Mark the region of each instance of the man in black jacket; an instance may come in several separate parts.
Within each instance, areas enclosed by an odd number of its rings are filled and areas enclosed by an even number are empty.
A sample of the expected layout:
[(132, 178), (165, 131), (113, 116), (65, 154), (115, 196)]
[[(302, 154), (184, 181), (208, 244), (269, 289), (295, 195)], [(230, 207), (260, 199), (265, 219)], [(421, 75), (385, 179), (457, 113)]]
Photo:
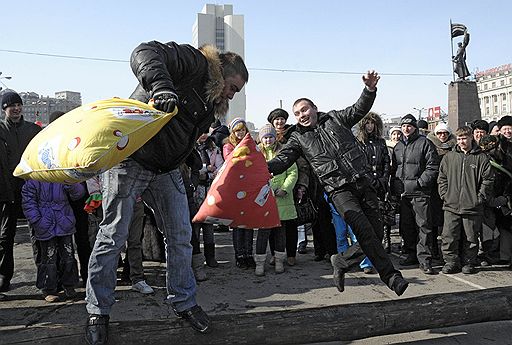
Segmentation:
[(0, 122), (0, 145), (3, 145), (2, 151), (6, 151), (0, 157), (2, 161), (2, 170), (0, 187), (0, 292), (8, 291), (14, 271), (14, 259), (13, 250), (18, 216), (22, 214), (21, 207), (21, 190), (24, 183), (22, 179), (14, 177), (12, 174), (19, 162), (26, 147), (31, 140), (41, 129), (38, 125), (25, 121), (22, 114), (23, 110), (23, 105), (21, 97), (16, 92), (10, 91), (6, 91), (2, 96), (1, 108), (5, 113), (5, 119)]
[(392, 157), (392, 174), (393, 178), (392, 193), (397, 196), (401, 196), (400, 209), (400, 219), (399, 230), (404, 242), (402, 247), (407, 257), (399, 262), (402, 266), (407, 266), (419, 264), (424, 274), (435, 274), (432, 265), (432, 256), (433, 238), (431, 216), (431, 205), (430, 198), (431, 192), (437, 178), (439, 167), (439, 157), (434, 144), (419, 132), (415, 117), (408, 113), (400, 121), (403, 137), (395, 146)]
[(209, 318), (195, 301), (196, 287), (191, 265), (192, 249), (190, 242), (192, 231), (188, 214), (188, 203), (179, 167), (191, 152), (199, 135), (208, 131), (210, 124), (217, 118), (224, 117), (228, 109), (228, 103), (244, 86), (248, 79), (248, 72), (241, 57), (233, 53), (219, 53), (213, 46), (205, 46), (197, 49), (189, 45), (181, 45), (171, 42), (165, 44), (153, 41), (138, 46), (131, 55), (131, 68), (140, 83), (130, 97), (145, 102), (153, 98), (155, 108), (169, 113), (178, 108), (178, 113), (151, 139), (130, 157), (102, 175), (104, 217), (90, 259), (86, 298), (89, 317), (86, 329), (86, 341), (90, 344), (103, 344), (107, 342), (109, 314), (115, 299), (117, 257), (128, 236), (128, 229), (137, 197), (141, 196), (146, 204), (153, 210), (158, 227), (165, 237), (167, 256), (167, 287), (168, 299), (178, 317), (185, 318), (197, 332), (206, 332), (209, 326)]
[(375, 266), (383, 282), (398, 295), (403, 294), (408, 285), (399, 271), (394, 268), (381, 243), (383, 227), (379, 212), (377, 196), (369, 177), (370, 170), (364, 153), (350, 129), (370, 111), (376, 95), (376, 85), (380, 78), (375, 71), (369, 71), (363, 78), (365, 89), (357, 102), (352, 106), (340, 111), (320, 112), (311, 100), (303, 97), (294, 102), (293, 109), (297, 122), (297, 130), (292, 133), (287, 143), (274, 159), (268, 162), (269, 169), (274, 175), (282, 173), (301, 156), (307, 160), (337, 210), (351, 227), (358, 239), (358, 243), (345, 252), (331, 256), (334, 282), (339, 291), (344, 291), (344, 276), (351, 266), (359, 264), (366, 254)]

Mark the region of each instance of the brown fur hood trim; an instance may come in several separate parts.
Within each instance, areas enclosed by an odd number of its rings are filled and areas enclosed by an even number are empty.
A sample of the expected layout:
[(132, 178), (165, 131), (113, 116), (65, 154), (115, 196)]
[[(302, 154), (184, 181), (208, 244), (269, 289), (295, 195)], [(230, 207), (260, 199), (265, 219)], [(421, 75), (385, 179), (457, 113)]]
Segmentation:
[(206, 91), (207, 101), (210, 103), (218, 103), (222, 94), (224, 87), (224, 80), (222, 72), (222, 67), (219, 55), (218, 49), (211, 45), (205, 45), (199, 48), (199, 49), (206, 59), (208, 63), (208, 69), (209, 79), (205, 87)]
[(370, 112), (359, 122), (358, 126), (357, 137), (361, 142), (366, 142), (366, 139), (368, 139), (368, 136), (365, 130), (365, 124), (372, 120), (375, 124), (375, 128), (374, 133), (377, 138), (382, 138), (383, 134), (383, 129), (384, 127), (382, 119), (376, 112)]

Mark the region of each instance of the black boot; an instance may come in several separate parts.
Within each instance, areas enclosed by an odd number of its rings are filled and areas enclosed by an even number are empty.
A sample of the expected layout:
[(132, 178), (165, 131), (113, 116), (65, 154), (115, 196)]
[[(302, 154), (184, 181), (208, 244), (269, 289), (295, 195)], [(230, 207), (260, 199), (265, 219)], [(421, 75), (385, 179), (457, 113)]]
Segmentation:
[(403, 277), (400, 273), (395, 273), (390, 279), (388, 283), (388, 287), (392, 290), (399, 296), (400, 296), (404, 293), (408, 286), (408, 283)]
[(204, 244), (204, 254), (206, 261), (207, 266), (215, 268), (216, 267), (218, 267), (218, 262), (216, 261), (215, 254), (215, 245), (216, 244), (213, 243), (209, 244)]
[(252, 254), (247, 254), (244, 256), (246, 263), (247, 267), (250, 268), (255, 268), (256, 266), (256, 264), (254, 258)]
[(109, 317), (108, 315), (104, 315), (90, 314), (87, 323), (85, 331), (85, 337), (87, 344), (92, 345), (102, 345), (107, 344), (108, 340), (108, 333)]
[(244, 256), (242, 255), (235, 257), (236, 262), (236, 266), (239, 268), (243, 269), (247, 269), (248, 267)]

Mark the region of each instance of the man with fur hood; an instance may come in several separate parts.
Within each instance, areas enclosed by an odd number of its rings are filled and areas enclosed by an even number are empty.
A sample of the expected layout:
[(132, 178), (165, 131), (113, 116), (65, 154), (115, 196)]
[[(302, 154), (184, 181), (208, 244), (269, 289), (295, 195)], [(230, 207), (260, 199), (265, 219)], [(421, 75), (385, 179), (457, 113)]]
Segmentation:
[(167, 287), (168, 299), (178, 317), (185, 318), (197, 332), (206, 332), (209, 326), (209, 318), (195, 301), (196, 287), (191, 265), (192, 249), (190, 241), (192, 231), (188, 214), (188, 203), (179, 167), (194, 148), (195, 143), (200, 134), (207, 132), (212, 122), (226, 114), (229, 102), (244, 86), (248, 79), (248, 72), (242, 58), (232, 52), (220, 53), (212, 46), (205, 46), (198, 49), (186, 44), (181, 45), (174, 42), (164, 43), (153, 41), (140, 44), (131, 54), (131, 68), (140, 83), (130, 97), (147, 103), (152, 97), (156, 109), (169, 113), (178, 108), (178, 114), (141, 148), (128, 158), (102, 175), (104, 217), (91, 255), (86, 293), (87, 309), (89, 316), (86, 328), (86, 341), (90, 344), (107, 344), (109, 314), (115, 299), (117, 257), (128, 236), (128, 230), (137, 196), (141, 194), (145, 203), (153, 210), (158, 227), (162, 231), (165, 238), (167, 254)]

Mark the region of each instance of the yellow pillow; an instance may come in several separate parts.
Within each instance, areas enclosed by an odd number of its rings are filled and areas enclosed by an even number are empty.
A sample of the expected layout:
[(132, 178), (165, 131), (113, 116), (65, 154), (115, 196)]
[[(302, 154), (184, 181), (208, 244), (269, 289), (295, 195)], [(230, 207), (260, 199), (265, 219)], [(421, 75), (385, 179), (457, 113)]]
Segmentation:
[(134, 100), (114, 98), (106, 100), (99, 101), (84, 105), (65, 114), (50, 124), (33, 138), (23, 153), (21, 160), (14, 172), (14, 176), (48, 182), (73, 183), (84, 181), (109, 169), (123, 160), (145, 144), (153, 136), (177, 113), (177, 109), (172, 113), (165, 113), (154, 109), (151, 105)]

